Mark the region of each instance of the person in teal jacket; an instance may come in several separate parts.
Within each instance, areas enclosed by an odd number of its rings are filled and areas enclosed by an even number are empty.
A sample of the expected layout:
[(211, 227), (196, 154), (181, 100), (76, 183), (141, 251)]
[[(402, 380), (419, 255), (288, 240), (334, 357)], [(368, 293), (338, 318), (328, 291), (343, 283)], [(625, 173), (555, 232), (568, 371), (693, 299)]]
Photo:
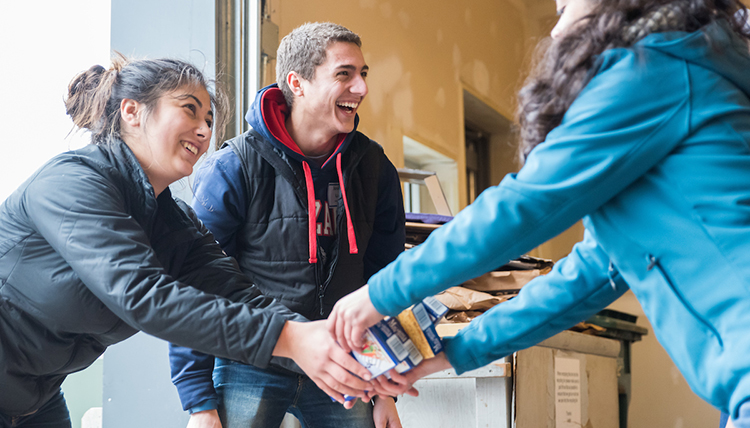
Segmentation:
[(559, 21), (548, 49), (519, 96), (519, 116), (524, 167), (484, 193), (448, 223), (435, 231), (425, 243), (404, 253), (368, 281), (368, 285), (340, 300), (328, 320), (329, 330), (346, 349), (361, 345), (363, 330), (385, 315), (393, 316), (421, 299), (498, 267), (560, 233), (583, 217), (584, 239), (550, 273), (527, 284), (516, 298), (493, 308), (445, 342), (445, 353), (404, 376), (393, 376), (401, 385), (381, 381), (381, 388), (401, 393), (420, 376), (452, 366), (459, 373), (474, 369), (546, 339), (599, 311), (630, 289), (639, 300), (657, 336), (695, 393), (722, 411), (730, 413), (736, 427), (750, 427), (750, 149), (750, 58), (747, 47), (748, 32), (741, 27), (747, 13), (738, 1), (679, 0), (558, 0)]

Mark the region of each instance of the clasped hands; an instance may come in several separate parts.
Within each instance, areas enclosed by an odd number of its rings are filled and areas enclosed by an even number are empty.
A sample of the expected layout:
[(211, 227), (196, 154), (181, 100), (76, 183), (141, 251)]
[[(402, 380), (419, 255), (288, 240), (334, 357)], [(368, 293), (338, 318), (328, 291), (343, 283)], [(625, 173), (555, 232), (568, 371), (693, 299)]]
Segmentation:
[(296, 338), (290, 338), (291, 342), (300, 345), (306, 342), (314, 344), (319, 352), (309, 352), (306, 358), (292, 358), (318, 386), (334, 399), (348, 408), (352, 407), (357, 400), (345, 401), (344, 395), (369, 400), (376, 395), (391, 396), (406, 394), (417, 396), (419, 392), (411, 385), (422, 377), (451, 367), (443, 352), (426, 360), (408, 372), (400, 374), (393, 370), (389, 371), (390, 380), (383, 376), (372, 379), (369, 371), (358, 363), (350, 354), (351, 349), (361, 349), (364, 345), (365, 330), (384, 318), (375, 308), (370, 299), (367, 284), (361, 288), (339, 300), (328, 319), (309, 323), (294, 323), (299, 325), (295, 332)]

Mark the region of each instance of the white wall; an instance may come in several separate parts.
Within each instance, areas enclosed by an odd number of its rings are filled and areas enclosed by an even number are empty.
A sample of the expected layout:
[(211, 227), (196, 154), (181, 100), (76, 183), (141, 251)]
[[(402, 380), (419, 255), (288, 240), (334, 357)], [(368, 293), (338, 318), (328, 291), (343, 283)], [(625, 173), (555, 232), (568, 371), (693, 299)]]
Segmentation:
[(0, 111), (0, 124), (3, 152), (0, 158), (0, 201), (5, 200), (20, 184), (49, 158), (68, 149), (85, 144), (86, 138), (82, 134), (66, 138), (73, 125), (66, 114), (63, 101), (69, 81), (78, 73), (97, 63), (105, 65), (109, 62), (110, 40), (110, 2), (99, 0), (76, 0), (10, 1), (3, 0), (0, 9)]
[[(57, 154), (86, 144), (88, 139), (85, 133), (70, 134), (73, 124), (65, 113), (64, 102), (68, 84), (75, 75), (95, 64), (105, 65), (109, 62), (110, 42), (110, 2), (99, 0), (77, 0), (3, 1), (0, 7), (0, 119), (2, 153), (0, 160), (0, 203), (6, 199), (20, 184), (47, 160)], [(101, 406), (101, 361), (97, 361), (92, 369), (70, 376), (63, 385), (74, 428), (80, 427), (82, 414), (91, 407)]]

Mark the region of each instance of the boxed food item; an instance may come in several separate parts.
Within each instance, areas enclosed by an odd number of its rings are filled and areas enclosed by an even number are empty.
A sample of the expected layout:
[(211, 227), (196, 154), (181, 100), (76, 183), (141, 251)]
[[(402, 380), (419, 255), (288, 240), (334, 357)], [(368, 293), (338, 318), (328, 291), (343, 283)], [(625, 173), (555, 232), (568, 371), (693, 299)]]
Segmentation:
[[(369, 370), (373, 378), (387, 373), (390, 369), (395, 369), (400, 373), (406, 372), (424, 360), (422, 355), (413, 343), (396, 318), (387, 317), (368, 329), (365, 334), (365, 344), (361, 350), (353, 350), (351, 354), (361, 365)], [(345, 396), (346, 402), (356, 397)]]
[[(389, 336), (388, 341), (388, 345), (394, 352), (401, 361), (395, 366), (396, 372), (403, 373), (418, 365), (423, 360), (423, 356), (405, 331), (397, 318), (388, 317), (382, 321), (390, 328), (390, 332), (386, 331), (385, 334)], [(384, 329), (378, 324), (375, 326), (383, 330)]]
[(422, 301), (433, 323), (434, 324), (438, 324), (448, 312), (449, 308), (433, 296), (428, 296)]
[(443, 345), (436, 331), (434, 323), (423, 302), (419, 302), (410, 308), (405, 310), (397, 316), (401, 325), (407, 334), (424, 358), (431, 358), (443, 350)]
[(399, 362), (393, 354), (393, 351), (389, 352), (389, 348), (386, 342), (381, 340), (373, 334), (372, 327), (365, 332), (365, 344), (361, 350), (352, 350), (352, 355), (361, 365), (369, 370), (373, 378), (394, 368)]
[(396, 318), (388, 317), (366, 330), (366, 345), (360, 350), (355, 350), (351, 353), (355, 359), (368, 369), (374, 378), (390, 370), (395, 368), (400, 372), (404, 372), (420, 363), (422, 356)]

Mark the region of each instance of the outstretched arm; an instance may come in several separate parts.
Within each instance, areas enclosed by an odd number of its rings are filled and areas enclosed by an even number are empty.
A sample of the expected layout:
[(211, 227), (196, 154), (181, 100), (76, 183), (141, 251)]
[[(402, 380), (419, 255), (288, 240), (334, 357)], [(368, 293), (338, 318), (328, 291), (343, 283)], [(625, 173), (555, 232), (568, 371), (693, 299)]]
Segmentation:
[(515, 298), (495, 306), (473, 321), (453, 337), (444, 338), (446, 356), (458, 373), (479, 368), (519, 350), (532, 346), (586, 319), (611, 303), (627, 291), (628, 287), (607, 255), (597, 243), (592, 234), (587, 230), (584, 234), (584, 240), (575, 245), (569, 256), (559, 261), (550, 273), (536, 278), (524, 286)]
[(538, 277), (524, 286), (517, 297), (497, 305), (473, 321), (453, 337), (444, 338), (445, 351), (434, 358), (426, 360), (414, 369), (402, 375), (392, 373), (393, 383), (378, 379), (377, 392), (393, 395), (407, 392), (413, 383), (422, 377), (453, 366), (458, 374), (481, 367), (517, 351), (531, 346), (586, 319), (615, 300), (629, 289), (607, 256), (600, 248), (591, 234), (587, 231), (582, 242), (577, 244), (569, 256), (561, 260), (548, 275)]
[[(364, 374), (362, 370), (340, 355), (341, 350), (326, 346), (321, 334), (313, 336), (312, 328), (319, 325), (329, 343), (333, 342), (321, 324), (286, 330), (287, 324), (303, 327), (304, 323), (289, 322), (301, 318), (273, 299), (265, 297), (239, 270), (235, 262), (223, 253), (211, 235), (197, 223), (195, 228), (183, 227), (178, 236), (161, 237), (157, 234), (172, 231), (166, 226), (149, 236), (140, 221), (132, 216), (121, 190), (102, 175), (71, 157), (59, 161), (66, 164), (63, 175), (54, 163), (38, 173), (29, 185), (24, 208), (42, 236), (66, 262), (84, 285), (113, 313), (132, 327), (168, 341), (206, 353), (262, 367), (267, 366), (277, 346), (283, 331), (311, 330), (297, 335), (290, 345), (292, 352), (275, 354), (291, 357), (336, 397), (341, 397), (341, 392), (363, 397), (367, 384), (344, 371)], [(182, 224), (196, 221), (175, 206), (168, 192), (163, 192), (155, 203), (163, 205), (165, 218), (157, 216), (156, 220)], [(162, 260), (157, 249), (161, 245), (170, 245), (170, 239), (179, 239), (183, 244), (176, 248), (174, 257)], [(336, 373), (330, 377), (319, 375), (320, 369), (312, 361), (338, 361), (345, 366), (336, 370), (329, 364), (324, 364), (325, 373)], [(181, 262), (179, 278), (172, 276), (164, 266)], [(67, 192), (59, 192), (61, 175)], [(317, 343), (310, 337), (318, 337)]]

